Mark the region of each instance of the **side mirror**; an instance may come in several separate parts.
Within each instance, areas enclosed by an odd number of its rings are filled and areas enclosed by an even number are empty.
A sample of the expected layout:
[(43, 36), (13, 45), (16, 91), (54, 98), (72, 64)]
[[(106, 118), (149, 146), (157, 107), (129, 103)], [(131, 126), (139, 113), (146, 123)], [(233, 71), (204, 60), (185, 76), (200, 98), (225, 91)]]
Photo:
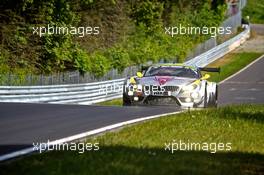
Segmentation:
[(206, 74), (200, 79), (205, 80), (206, 80), (210, 78), (210, 75), (208, 74)]
[(137, 77), (142, 78), (143, 76), (144, 75), (140, 72), (137, 72), (136, 75)]

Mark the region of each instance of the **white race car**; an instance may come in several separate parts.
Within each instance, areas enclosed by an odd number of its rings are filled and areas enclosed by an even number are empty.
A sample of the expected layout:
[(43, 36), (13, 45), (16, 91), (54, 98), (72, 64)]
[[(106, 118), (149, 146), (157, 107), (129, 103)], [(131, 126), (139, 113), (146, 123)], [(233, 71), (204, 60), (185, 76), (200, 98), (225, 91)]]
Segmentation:
[(201, 71), (214, 72), (220, 72), (220, 68), (199, 68), (188, 66), (181, 64), (159, 64), (148, 67), (142, 71), (144, 73), (138, 72), (136, 76), (130, 77), (126, 79), (124, 83), (123, 96), (123, 105), (174, 105), (180, 107), (217, 107), (217, 100), (218, 92), (217, 83), (206, 81), (210, 77), (209, 73), (202, 76)]

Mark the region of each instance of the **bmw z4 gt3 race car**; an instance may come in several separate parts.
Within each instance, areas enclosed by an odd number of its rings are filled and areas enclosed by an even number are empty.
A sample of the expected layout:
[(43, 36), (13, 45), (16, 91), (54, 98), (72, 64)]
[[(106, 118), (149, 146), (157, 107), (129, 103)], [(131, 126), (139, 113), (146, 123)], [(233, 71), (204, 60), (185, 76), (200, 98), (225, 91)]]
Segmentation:
[(217, 100), (218, 92), (217, 83), (206, 81), (211, 76), (208, 74), (202, 75), (200, 71), (215, 72), (220, 72), (220, 68), (200, 68), (188, 66), (181, 64), (157, 64), (144, 69), (142, 73), (138, 72), (136, 76), (130, 77), (125, 80), (123, 90), (123, 105), (174, 105), (178, 107), (188, 108), (199, 107), (205, 108), (206, 107), (217, 107)]

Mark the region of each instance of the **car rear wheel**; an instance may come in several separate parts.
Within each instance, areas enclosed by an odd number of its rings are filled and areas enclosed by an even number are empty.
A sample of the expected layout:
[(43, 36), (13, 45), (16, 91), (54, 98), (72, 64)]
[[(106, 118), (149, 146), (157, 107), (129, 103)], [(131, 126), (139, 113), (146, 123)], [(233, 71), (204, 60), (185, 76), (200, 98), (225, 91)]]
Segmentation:
[(217, 106), (218, 91), (218, 87), (216, 85), (215, 93), (214, 93), (210, 95), (208, 100), (207, 107), (211, 107), (216, 108)]
[(218, 104), (218, 87), (216, 84), (216, 88), (214, 97), (213, 101), (214, 99), (213, 103), (213, 107), (215, 107), (216, 108)]
[(204, 108), (207, 108), (208, 107), (207, 98), (207, 83), (205, 87), (204, 101)]

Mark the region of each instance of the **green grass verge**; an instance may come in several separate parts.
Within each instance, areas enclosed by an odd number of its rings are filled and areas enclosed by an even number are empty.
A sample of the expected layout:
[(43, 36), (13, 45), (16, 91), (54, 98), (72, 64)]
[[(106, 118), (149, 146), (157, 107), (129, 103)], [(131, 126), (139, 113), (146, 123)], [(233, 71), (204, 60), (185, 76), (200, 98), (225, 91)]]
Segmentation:
[(246, 7), (243, 10), (243, 17), (245, 18), (246, 16), (250, 16), (250, 22), (253, 23), (264, 24), (264, 0), (248, 0), (247, 3)]
[(103, 102), (97, 103), (97, 105), (110, 106), (122, 106), (122, 99), (120, 98), (118, 99), (116, 99)]
[[(262, 55), (263, 54), (257, 53), (232, 53), (216, 61), (208, 66), (209, 67), (221, 67), (221, 73), (210, 73), (211, 76), (208, 81), (219, 82), (223, 80), (242, 69), (243, 68)], [(122, 99), (114, 99), (116, 100), (105, 101), (107, 102), (98, 103), (98, 105), (117, 106), (122, 106)]]
[[(264, 131), (264, 105), (243, 105), (241, 106), (225, 107), (221, 108), (187, 112), (181, 114), (169, 116), (142, 123), (124, 128), (118, 132), (110, 132), (87, 141), (92, 142), (99, 142), (100, 150), (81, 154), (70, 151), (56, 151), (33, 155), (24, 158), (0, 165), (0, 174), (60, 174), (64, 175), (71, 174), (115, 174), (126, 175), (131, 174), (135, 175), (140, 174), (185, 174), (218, 175), (227, 174), (231, 175), (238, 174), (260, 174), (264, 172), (264, 139), (263, 135)], [(232, 151), (220, 151), (213, 154), (206, 151), (193, 150), (189, 151), (177, 151), (173, 153), (165, 150), (165, 143), (173, 142), (174, 139), (177, 143), (180, 140), (191, 143), (199, 143), (203, 142), (214, 143), (232, 143)]]

